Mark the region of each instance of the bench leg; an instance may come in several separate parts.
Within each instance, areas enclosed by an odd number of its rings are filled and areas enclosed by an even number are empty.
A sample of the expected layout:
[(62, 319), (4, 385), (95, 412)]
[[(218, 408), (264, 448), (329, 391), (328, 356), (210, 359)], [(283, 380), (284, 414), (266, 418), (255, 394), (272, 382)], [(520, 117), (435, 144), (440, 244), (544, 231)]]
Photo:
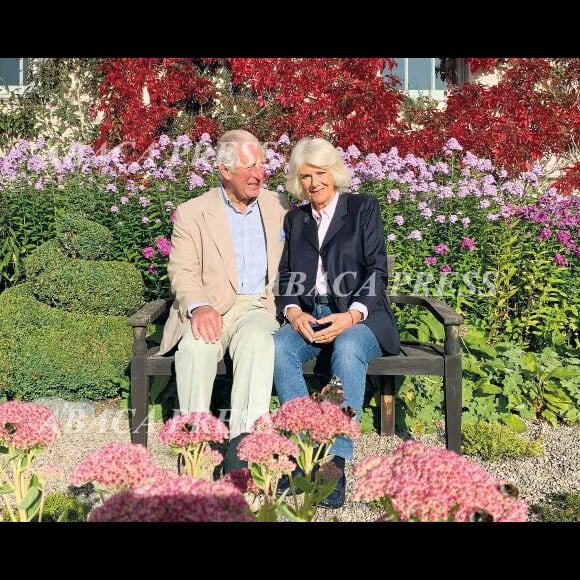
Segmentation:
[(395, 389), (395, 376), (380, 376), (380, 412), (381, 424), (380, 435), (393, 435), (395, 431), (395, 401), (394, 397)]
[(462, 364), (460, 356), (449, 356), (445, 358), (444, 391), (445, 417), (446, 448), (461, 453), (461, 422), (462, 400)]
[(134, 356), (131, 363), (131, 404), (132, 408), (131, 421), (131, 442), (137, 444), (141, 444), (147, 447), (148, 432), (149, 384), (149, 378), (146, 373), (146, 360), (144, 357)]

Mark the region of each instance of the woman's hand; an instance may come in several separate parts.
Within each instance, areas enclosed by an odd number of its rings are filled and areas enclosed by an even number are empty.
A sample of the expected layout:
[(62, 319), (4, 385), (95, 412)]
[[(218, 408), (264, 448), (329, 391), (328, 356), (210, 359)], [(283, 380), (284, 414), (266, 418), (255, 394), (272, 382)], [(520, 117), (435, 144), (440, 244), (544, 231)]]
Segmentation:
[(322, 318), (316, 321), (317, 324), (322, 324), (331, 323), (331, 326), (314, 333), (313, 342), (320, 344), (325, 344), (333, 342), (336, 337), (342, 332), (357, 322), (362, 319), (362, 313), (356, 310), (350, 310), (344, 313), (335, 313)]
[(314, 332), (311, 326), (317, 324), (316, 318), (310, 314), (303, 311), (298, 308), (289, 308), (286, 316), (290, 323), (293, 329), (303, 336), (309, 343), (313, 342), (314, 336)]

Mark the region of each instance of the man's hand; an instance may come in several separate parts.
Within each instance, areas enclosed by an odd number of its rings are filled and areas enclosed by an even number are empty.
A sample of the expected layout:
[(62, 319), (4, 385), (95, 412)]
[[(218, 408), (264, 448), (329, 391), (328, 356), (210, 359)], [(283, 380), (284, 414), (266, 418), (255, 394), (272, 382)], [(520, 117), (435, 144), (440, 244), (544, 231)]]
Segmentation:
[(223, 321), (222, 316), (214, 309), (210, 306), (206, 305), (193, 309), (191, 316), (191, 325), (193, 336), (197, 340), (201, 337), (206, 344), (217, 342), (221, 336)]
[(311, 314), (304, 312), (299, 308), (293, 308), (288, 308), (287, 317), (293, 329), (302, 335), (310, 343), (313, 341), (314, 333), (311, 326), (316, 323), (316, 319)]

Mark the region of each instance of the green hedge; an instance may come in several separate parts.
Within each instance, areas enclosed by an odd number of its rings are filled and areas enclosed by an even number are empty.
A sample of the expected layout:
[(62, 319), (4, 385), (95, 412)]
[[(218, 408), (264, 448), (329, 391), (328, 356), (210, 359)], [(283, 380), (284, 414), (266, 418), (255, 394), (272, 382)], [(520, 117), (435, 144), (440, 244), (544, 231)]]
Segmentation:
[(70, 313), (51, 308), (37, 301), (34, 297), (29, 284), (25, 283), (9, 289), (0, 294), (0, 391), (11, 398), (30, 400), (43, 396), (59, 396), (71, 400), (86, 398), (96, 400), (117, 395), (118, 386), (110, 380), (123, 376), (130, 360), (132, 336), (125, 317)]
[(86, 218), (78, 212), (68, 212), (62, 214), (58, 219), (56, 225), (56, 237), (69, 258), (79, 258), (88, 260), (107, 259), (109, 250), (113, 243), (113, 236), (111, 231), (106, 227), (98, 223)]
[(144, 302), (143, 295), (144, 287), (141, 275), (135, 266), (126, 262), (94, 261), (68, 258), (60, 248), (57, 240), (52, 240), (41, 245), (24, 260), (27, 278), (38, 300), (48, 305), (72, 312), (97, 314), (128, 315), (140, 308)]

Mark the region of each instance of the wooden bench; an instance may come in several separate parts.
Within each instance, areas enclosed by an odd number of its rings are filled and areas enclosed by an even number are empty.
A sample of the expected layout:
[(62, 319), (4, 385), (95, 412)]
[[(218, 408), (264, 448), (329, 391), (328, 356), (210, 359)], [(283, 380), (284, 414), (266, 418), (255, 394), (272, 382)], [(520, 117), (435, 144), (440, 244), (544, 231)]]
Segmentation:
[[(400, 354), (380, 357), (369, 364), (367, 375), (380, 377), (380, 393), (381, 435), (393, 435), (395, 426), (394, 391), (394, 377), (406, 375), (435, 375), (443, 377), (446, 447), (460, 453), (461, 437), (462, 382), (461, 354), (458, 333), (459, 327), (463, 322), (463, 318), (442, 301), (433, 298), (408, 295), (388, 295), (390, 303), (402, 306), (413, 305), (427, 308), (444, 327), (445, 337), (443, 344), (402, 342)], [(175, 374), (174, 356), (170, 354), (162, 356), (156, 355), (160, 347), (149, 348), (146, 341), (147, 326), (163, 319), (173, 301), (160, 299), (147, 304), (128, 319), (128, 323), (133, 329), (133, 355), (131, 361), (131, 398), (133, 410), (131, 417), (131, 439), (133, 443), (140, 443), (147, 447), (148, 432), (149, 376), (170, 376)], [(315, 374), (317, 359), (312, 359), (303, 365), (305, 375)], [(394, 256), (388, 256), (388, 273), (391, 280), (394, 272)], [(218, 364), (218, 375), (226, 374), (226, 366), (223, 360)]]

